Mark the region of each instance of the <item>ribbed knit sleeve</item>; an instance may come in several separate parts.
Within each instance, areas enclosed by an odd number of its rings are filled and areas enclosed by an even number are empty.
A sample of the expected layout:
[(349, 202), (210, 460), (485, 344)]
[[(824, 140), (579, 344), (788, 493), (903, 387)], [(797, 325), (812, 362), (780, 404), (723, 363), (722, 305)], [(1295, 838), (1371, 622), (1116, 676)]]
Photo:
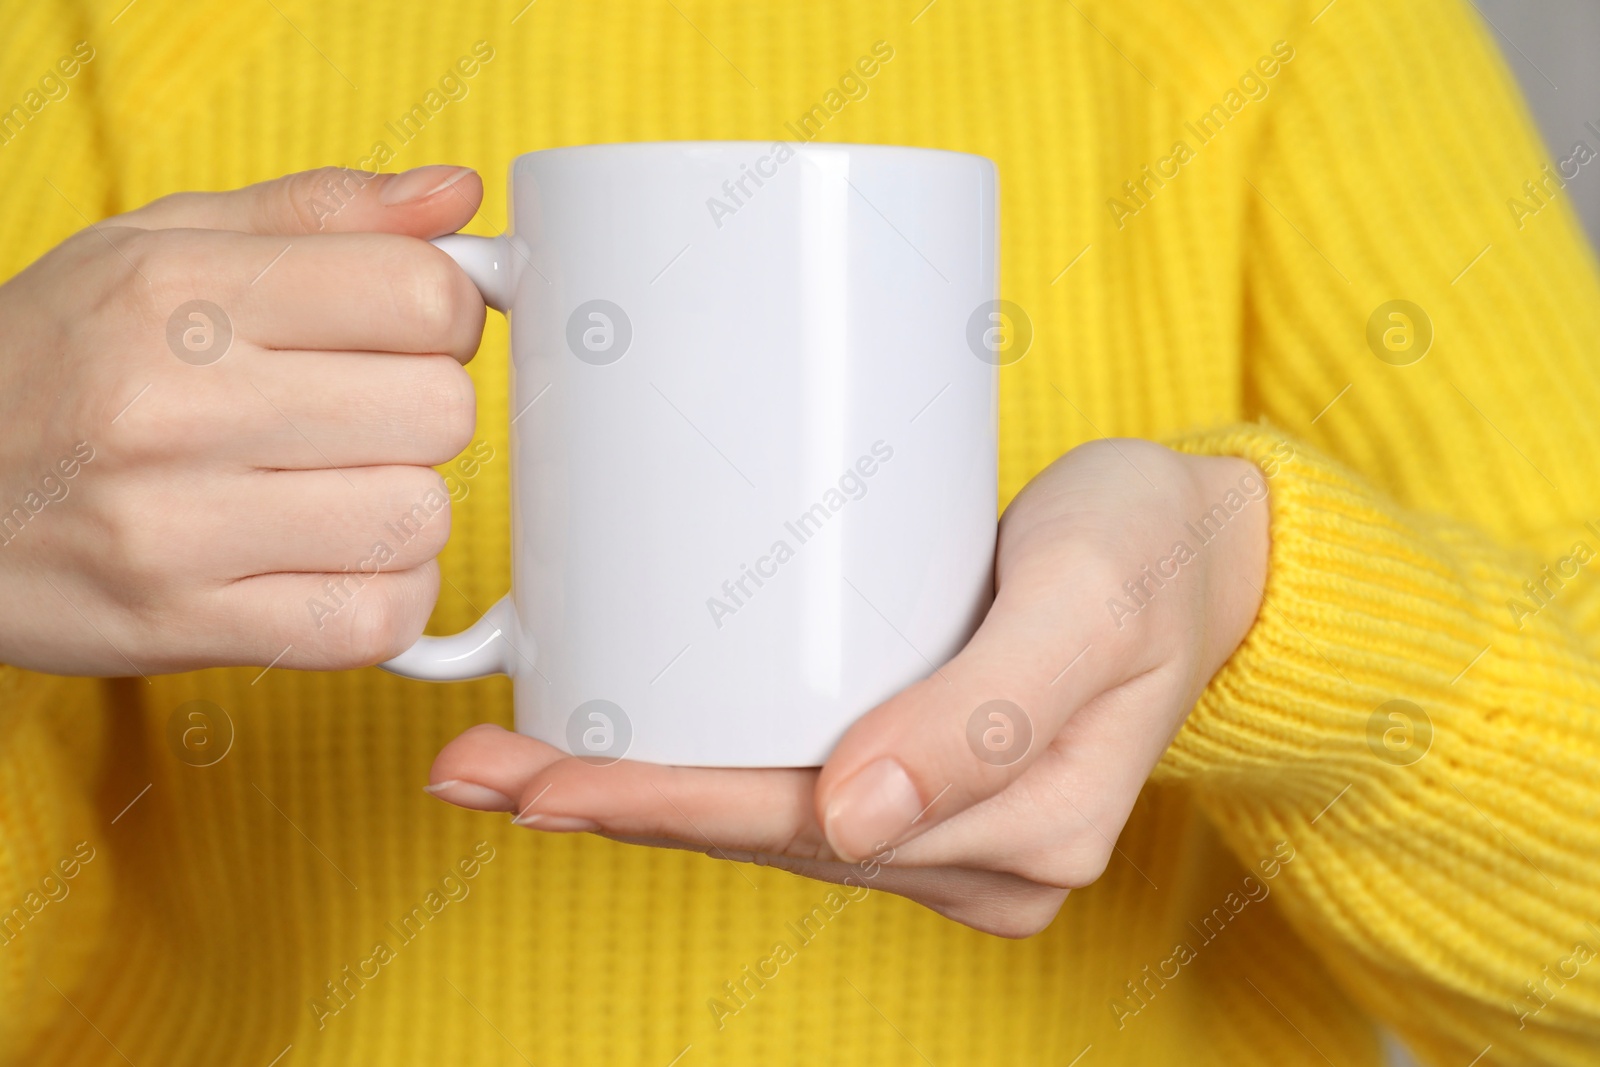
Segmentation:
[(1156, 773), (1192, 788), (1235, 852), (1252, 866), (1287, 840), (1297, 857), (1281, 869), (1282, 907), (1354, 999), (1396, 1030), (1426, 1063), (1593, 1064), (1600, 1040), (1600, 860), (1600, 419), (1600, 291), (1592, 260), (1488, 38), (1464, 4), (1430, 0), (1396, 6), (1340, 2), (1303, 25), (1242, 195), (1248, 208), (1243, 387), (1260, 422), (1184, 437), (1178, 449), (1253, 458), (1269, 477), (1272, 543), (1262, 608), (1251, 633), (1209, 686)]
[[(111, 918), (112, 874), (92, 793), (104, 746), (104, 682), (93, 679), (49, 677), (0, 664), (0, 1005), (0, 1062), (13, 1062), (31, 1035), (74, 1012), (68, 1001), (92, 970), (91, 958)], [(98, 149), (93, 94), (95, 52), (85, 25), (62, 3), (12, 5), (0, 37), (0, 221), (0, 281), (8, 279), (68, 235), (105, 216), (108, 191), (103, 155)], [(27, 615), (31, 606), (13, 601), (0, 610)], [(72, 937), (58, 934), (63, 922), (71, 924)], [(0, 554), (17, 549), (0, 543)]]

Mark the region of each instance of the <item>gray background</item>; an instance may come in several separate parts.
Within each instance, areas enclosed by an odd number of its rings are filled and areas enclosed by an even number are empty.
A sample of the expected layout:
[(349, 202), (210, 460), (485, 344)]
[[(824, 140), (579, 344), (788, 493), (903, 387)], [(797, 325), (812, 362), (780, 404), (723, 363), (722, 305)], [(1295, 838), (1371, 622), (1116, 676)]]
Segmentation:
[[(1600, 151), (1600, 136), (1585, 127), (1587, 121), (1600, 128), (1600, 0), (1476, 0), (1476, 6), (1517, 78), (1554, 157), (1568, 156), (1575, 141), (1581, 140)], [(1564, 190), (1583, 220), (1592, 243), (1600, 246), (1600, 161), (1584, 166)]]
[[(1565, 158), (1579, 139), (1600, 152), (1600, 136), (1585, 127), (1589, 121), (1600, 129), (1600, 0), (1474, 0), (1475, 6), (1514, 73), (1553, 158)], [(1600, 246), (1600, 161), (1584, 166), (1563, 190), (1582, 220), (1592, 245)], [(1394, 1067), (1417, 1067), (1398, 1045), (1390, 1045), (1390, 1059)]]

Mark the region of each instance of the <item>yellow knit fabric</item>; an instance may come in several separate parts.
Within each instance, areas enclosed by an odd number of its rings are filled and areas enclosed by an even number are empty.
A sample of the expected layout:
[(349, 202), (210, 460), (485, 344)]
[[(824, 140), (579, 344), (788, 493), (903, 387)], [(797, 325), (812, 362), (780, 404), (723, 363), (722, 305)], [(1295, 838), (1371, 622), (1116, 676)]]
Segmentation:
[[(1002, 374), (1003, 498), (1071, 446), (1106, 434), (1163, 438), (1194, 451), (1246, 455), (1271, 468), (1273, 546), (1264, 606), (1250, 637), (1211, 685), (1147, 788), (1101, 881), (1072, 895), (1048, 932), (1020, 943), (980, 935), (882, 892), (849, 904), (760, 988), (743, 976), (827, 890), (782, 873), (580, 836), (541, 836), (433, 801), (419, 790), (437, 748), (472, 722), (510, 720), (505, 680), (437, 687), (367, 671), (327, 674), (252, 669), (98, 682), (0, 671), (0, 1062), (22, 1064), (1083, 1064), (1375, 1064), (1381, 1023), (1436, 1065), (1600, 1063), (1600, 868), (1600, 601), (1594, 567), (1561, 560), (1600, 548), (1600, 293), (1594, 264), (1487, 34), (1460, 0), (1149, 0), (826, 0), (480, 0), (313, 3), (303, 0), (5, 0), (0, 13), (0, 278), (88, 223), (176, 189), (222, 189), (321, 164), (465, 162), (487, 176), (477, 233), (503, 228), (507, 161), (527, 149), (605, 140), (795, 138), (788, 125), (822, 104), (820, 140), (928, 145), (991, 156), (1002, 177), (1003, 292), (1032, 316), (1034, 349)], [(482, 469), (462, 482), (433, 632), (461, 629), (507, 585), (506, 326), (492, 315), (476, 362)], [(1400, 298), (1424, 308), (1434, 341), (1420, 362), (1380, 361), (1366, 340), (1373, 311)], [(199, 698), (224, 708), (235, 736), (214, 766), (185, 764), (168, 736), (175, 711)], [(1432, 725), (1422, 760), (1380, 759), (1392, 699), (1412, 702)], [(828, 95), (879, 40), (893, 51), (874, 76)], [(448, 78), (479, 41), (492, 52), (471, 77)], [(728, 983), (746, 983), (736, 1014), (714, 1021)], [(79, 40), (93, 57), (61, 75)]]

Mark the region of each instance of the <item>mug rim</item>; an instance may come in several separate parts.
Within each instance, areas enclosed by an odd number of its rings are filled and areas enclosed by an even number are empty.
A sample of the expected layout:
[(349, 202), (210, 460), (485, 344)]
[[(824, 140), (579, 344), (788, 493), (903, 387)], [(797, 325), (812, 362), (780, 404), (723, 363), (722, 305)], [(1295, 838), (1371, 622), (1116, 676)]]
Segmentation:
[(995, 169), (998, 165), (989, 157), (974, 152), (922, 146), (871, 142), (798, 142), (781, 138), (769, 140), (666, 140), (601, 142), (552, 146), (520, 153), (511, 159), (510, 169), (513, 174), (536, 157), (588, 154), (621, 154), (633, 151), (683, 149), (709, 149), (747, 152), (769, 149), (778, 144), (786, 144), (796, 151), (815, 151), (880, 155), (919, 155), (937, 157), (950, 157), (951, 162), (962, 161), (979, 162)]

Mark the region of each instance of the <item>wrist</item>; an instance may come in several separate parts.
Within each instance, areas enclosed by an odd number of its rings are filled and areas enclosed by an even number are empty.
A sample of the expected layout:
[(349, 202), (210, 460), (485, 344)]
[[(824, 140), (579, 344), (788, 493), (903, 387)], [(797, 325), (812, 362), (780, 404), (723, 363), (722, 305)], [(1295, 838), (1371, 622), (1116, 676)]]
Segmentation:
[(1248, 633), (1260, 609), (1270, 550), (1269, 483), (1259, 467), (1249, 460), (1233, 456), (1187, 456), (1193, 480), (1192, 516), (1185, 527), (1185, 537), (1199, 543), (1193, 547), (1207, 559), (1208, 657), (1212, 671), (1226, 661)]

